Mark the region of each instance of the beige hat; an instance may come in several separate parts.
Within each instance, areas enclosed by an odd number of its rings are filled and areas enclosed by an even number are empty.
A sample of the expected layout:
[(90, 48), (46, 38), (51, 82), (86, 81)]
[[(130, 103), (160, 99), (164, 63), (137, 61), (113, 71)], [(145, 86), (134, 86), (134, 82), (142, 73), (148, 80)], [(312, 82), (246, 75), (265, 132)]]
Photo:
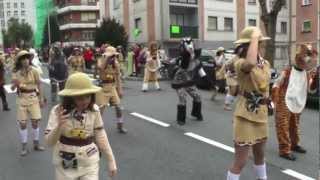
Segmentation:
[(105, 49), (105, 53), (103, 55), (107, 57), (109, 57), (115, 55), (119, 55), (119, 54), (116, 49), (117, 48), (111, 47), (113, 46), (109, 46)]
[(225, 48), (223, 47), (219, 47), (217, 50), (217, 52), (224, 51), (225, 51)]
[(65, 89), (64, 89), (57, 94), (60, 96), (77, 96), (89, 94), (94, 94), (100, 91), (101, 89), (100, 87), (93, 85), (88, 75), (84, 73), (75, 73), (71, 75), (70, 75), (66, 82)]
[(20, 59), (20, 58), (24, 56), (28, 56), (29, 59), (32, 55), (31, 53), (25, 50), (20, 50), (22, 51), (19, 51), (15, 58), (16, 61)]
[[(238, 44), (249, 43), (251, 42), (251, 38), (252, 34), (255, 30), (261, 30), (257, 27), (249, 26), (242, 30), (242, 32), (240, 34), (240, 39), (238, 39), (238, 40), (234, 42), (234, 44)], [(272, 38), (268, 37), (261, 36), (259, 39), (259, 41), (264, 41), (269, 40)]]

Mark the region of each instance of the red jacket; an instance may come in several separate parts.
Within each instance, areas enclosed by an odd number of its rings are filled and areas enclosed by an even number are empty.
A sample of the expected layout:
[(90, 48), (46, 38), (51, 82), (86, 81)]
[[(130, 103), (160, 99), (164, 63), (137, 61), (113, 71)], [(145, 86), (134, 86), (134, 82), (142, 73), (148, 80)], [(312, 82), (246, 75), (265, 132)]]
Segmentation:
[(90, 50), (85, 50), (83, 54), (83, 57), (85, 61), (92, 61), (93, 59), (93, 55), (94, 55), (92, 51)]

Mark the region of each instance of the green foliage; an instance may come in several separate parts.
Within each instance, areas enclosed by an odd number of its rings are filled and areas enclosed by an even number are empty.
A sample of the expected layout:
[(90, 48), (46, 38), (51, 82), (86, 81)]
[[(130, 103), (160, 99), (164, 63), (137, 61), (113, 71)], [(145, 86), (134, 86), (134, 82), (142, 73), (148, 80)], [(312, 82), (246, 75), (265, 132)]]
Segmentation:
[(104, 19), (102, 22), (100, 27), (96, 29), (95, 38), (95, 46), (99, 47), (103, 44), (107, 43), (115, 47), (121, 45), (124, 49), (125, 50), (127, 49), (128, 41), (128, 36), (125, 29), (123, 25), (122, 25), (114, 19)]
[(9, 21), (9, 25), (7, 31), (3, 30), (3, 34), (4, 44), (5, 47), (17, 47), (24, 48), (27, 46), (32, 46), (33, 44), (33, 33), (32, 29), (30, 25), (26, 23), (18, 23), (20, 22), (16, 19), (12, 18)]
[[(59, 30), (59, 26), (56, 13), (49, 16), (50, 26), (50, 31), (51, 43), (57, 42), (61, 40), (61, 31)], [(43, 34), (42, 37), (43, 37), (41, 46), (43, 47), (48, 46), (49, 42), (48, 24), (48, 20), (47, 20), (43, 30)]]

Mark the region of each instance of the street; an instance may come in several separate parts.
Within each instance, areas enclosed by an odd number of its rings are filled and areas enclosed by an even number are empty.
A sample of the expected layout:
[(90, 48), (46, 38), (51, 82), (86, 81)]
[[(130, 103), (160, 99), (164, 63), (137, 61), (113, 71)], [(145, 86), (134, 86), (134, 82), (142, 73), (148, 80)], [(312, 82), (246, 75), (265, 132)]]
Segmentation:
[[(210, 101), (211, 92), (207, 91), (202, 91), (204, 122), (193, 121), (188, 115), (186, 126), (178, 126), (175, 121), (177, 97), (175, 91), (171, 89), (168, 81), (159, 82), (163, 91), (150, 91), (145, 93), (141, 92), (141, 81), (124, 81), (124, 96), (122, 103), (124, 109), (125, 125), (129, 131), (127, 135), (117, 134), (114, 109), (109, 108), (103, 117), (108, 136), (116, 159), (119, 171), (114, 180), (225, 180), (227, 169), (231, 164), (233, 157), (232, 128), (232, 112), (223, 111), (224, 97), (220, 94), (215, 102)], [(1, 156), (0, 167), (0, 180), (27, 180), (54, 179), (54, 170), (51, 160), (51, 150), (47, 149), (44, 153), (31, 151), (26, 157), (19, 157), (20, 147), (16, 123), (15, 94), (10, 93), (7, 97), (11, 108), (10, 112), (0, 112), (0, 143), (0, 152)], [(301, 120), (301, 143), (308, 151), (306, 155), (297, 154), (297, 162), (286, 161), (278, 157), (277, 144), (273, 118), (269, 118), (269, 137), (266, 152), (268, 179), (273, 180), (292, 180), (297, 179), (310, 180), (315, 179), (318, 175), (319, 131), (318, 111), (305, 108)], [(46, 125), (49, 111), (53, 105), (50, 101), (50, 87), (47, 83), (43, 83), (43, 88), (49, 104), (42, 111), (43, 118), (41, 123), (42, 133)], [(242, 180), (255, 180), (252, 169), (252, 157), (241, 175)], [(106, 161), (103, 157), (100, 171), (101, 179), (108, 179)], [(191, 101), (189, 101), (187, 113), (191, 111)], [(29, 140), (29, 150), (32, 144), (30, 135)]]

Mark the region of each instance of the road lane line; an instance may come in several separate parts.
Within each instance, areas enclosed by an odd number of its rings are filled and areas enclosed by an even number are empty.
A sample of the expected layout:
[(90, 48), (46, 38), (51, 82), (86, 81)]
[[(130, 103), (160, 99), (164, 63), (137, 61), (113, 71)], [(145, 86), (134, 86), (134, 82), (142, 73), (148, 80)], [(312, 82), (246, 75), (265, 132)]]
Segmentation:
[(133, 113), (129, 113), (134, 116), (145, 120), (155, 124), (159, 125), (163, 127), (168, 127), (171, 125), (166, 123), (165, 123), (150, 117), (148, 117), (144, 115), (134, 112)]
[(287, 170), (283, 170), (282, 172), (288, 175), (296, 178), (302, 180), (315, 180), (315, 179), (302, 174), (290, 169), (285, 169)]
[(191, 132), (188, 132), (183, 135), (185, 135), (201, 141), (214, 146), (225, 150), (233, 153), (235, 152), (234, 148), (231, 147), (215, 141), (204, 137)]
[(47, 79), (40, 78), (40, 81), (47, 84), (50, 84), (50, 79), (46, 78)]

